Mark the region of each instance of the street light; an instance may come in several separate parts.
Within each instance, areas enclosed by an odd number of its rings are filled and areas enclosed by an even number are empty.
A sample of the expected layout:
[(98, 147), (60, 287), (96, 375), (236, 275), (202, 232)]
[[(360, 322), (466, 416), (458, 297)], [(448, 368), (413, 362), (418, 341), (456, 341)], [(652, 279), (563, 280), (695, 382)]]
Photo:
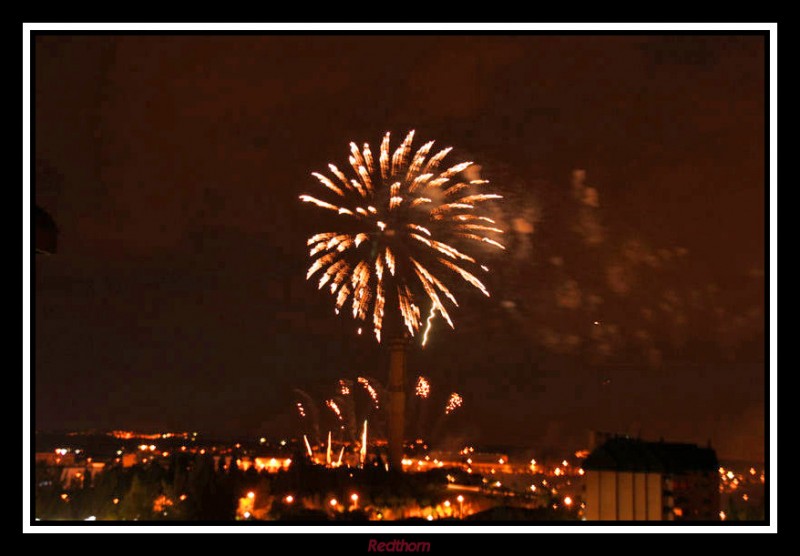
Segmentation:
[(463, 495), (458, 495), (457, 500), (459, 503), (459, 518), (463, 520), (463, 503), (464, 499)]
[(357, 493), (353, 493), (350, 497), (353, 503), (354, 508), (357, 508), (357, 505), (359, 497)]

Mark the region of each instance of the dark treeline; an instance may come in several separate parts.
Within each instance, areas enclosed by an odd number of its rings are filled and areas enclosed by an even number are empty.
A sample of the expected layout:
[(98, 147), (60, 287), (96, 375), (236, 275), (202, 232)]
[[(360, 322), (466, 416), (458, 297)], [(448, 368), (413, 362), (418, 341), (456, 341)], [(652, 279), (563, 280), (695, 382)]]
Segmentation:
[[(254, 513), (264, 519), (367, 519), (366, 508), (397, 508), (407, 505), (430, 506), (439, 502), (446, 494), (447, 474), (442, 468), (427, 473), (399, 474), (389, 473), (376, 461), (362, 469), (347, 468), (329, 469), (312, 464), (301, 454), (295, 454), (290, 469), (276, 473), (260, 472), (253, 467), (244, 472), (235, 465), (226, 466), (224, 457), (215, 460), (213, 456), (178, 452), (163, 460), (126, 467), (114, 464), (92, 477), (88, 474), (66, 486), (60, 482), (62, 468), (37, 463), (35, 489), (35, 516), (42, 520), (83, 520), (90, 516), (100, 520), (226, 521), (236, 519), (240, 499), (253, 492)], [(331, 511), (331, 499), (338, 500), (345, 511)], [(350, 503), (351, 493), (358, 493), (358, 504)]]

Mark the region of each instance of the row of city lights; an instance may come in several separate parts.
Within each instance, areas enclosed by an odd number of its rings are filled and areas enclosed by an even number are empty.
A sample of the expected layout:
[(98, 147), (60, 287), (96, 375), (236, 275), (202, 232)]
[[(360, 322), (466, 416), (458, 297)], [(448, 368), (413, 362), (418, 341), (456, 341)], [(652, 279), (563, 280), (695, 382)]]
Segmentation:
[[(459, 513), (463, 516), (463, 504), (466, 498), (462, 495), (457, 495), (456, 500), (459, 504)], [(251, 505), (254, 502), (256, 495), (254, 491), (249, 491), (244, 495)], [(335, 510), (340, 504), (339, 500), (333, 496), (327, 503)], [(360, 497), (357, 493), (351, 493), (350, 499), (356, 508)], [(295, 500), (294, 496), (290, 494), (283, 498), (284, 503), (289, 504), (293, 504)], [(452, 506), (452, 502), (448, 499), (443, 502), (444, 507), (449, 508)], [(246, 511), (242, 514), (247, 520), (251, 517), (253, 513)], [(568, 496), (565, 500), (566, 505), (570, 505), (572, 501)], [(431, 515), (428, 519), (432, 519)], [(381, 515), (379, 512), (379, 519)], [(183, 496), (181, 499), (185, 499)]]

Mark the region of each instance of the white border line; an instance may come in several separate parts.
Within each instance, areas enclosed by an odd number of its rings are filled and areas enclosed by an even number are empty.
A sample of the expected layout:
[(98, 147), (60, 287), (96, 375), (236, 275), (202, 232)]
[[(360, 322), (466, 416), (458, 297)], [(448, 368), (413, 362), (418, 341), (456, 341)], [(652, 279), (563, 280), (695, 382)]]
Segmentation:
[[(555, 23), (549, 24), (517, 23), (264, 23), (27, 23), (23, 25), (23, 475), (23, 532), (60, 533), (110, 533), (114, 532), (137, 533), (327, 533), (331, 534), (364, 533), (373, 535), (442, 533), (469, 534), (494, 533), (610, 533), (625, 532), (648, 533), (750, 533), (777, 532), (777, 23), (602, 23)], [(30, 526), (30, 397), (31, 393), (30, 342), (30, 259), (31, 255), (30, 218), (31, 177), (30, 172), (30, 31), (239, 31), (376, 31), (633, 31), (645, 33), (652, 31), (770, 31), (770, 115), (769, 153), (770, 265), (770, 437), (769, 442), (770, 466), (768, 470), (770, 499), (770, 526), (616, 526), (478, 525), (474, 527), (454, 526), (291, 526), (287, 525), (259, 526), (86, 526)]]

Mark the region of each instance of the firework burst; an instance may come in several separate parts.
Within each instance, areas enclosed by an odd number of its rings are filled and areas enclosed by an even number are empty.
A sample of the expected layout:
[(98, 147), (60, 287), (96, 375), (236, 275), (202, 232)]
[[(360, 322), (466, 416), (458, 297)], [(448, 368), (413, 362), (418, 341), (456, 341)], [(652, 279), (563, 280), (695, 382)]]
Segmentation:
[(463, 173), (474, 164), (465, 161), (445, 168), (443, 161), (452, 148), (448, 147), (429, 157), (434, 141), (426, 142), (412, 155), (411, 145), (414, 135), (412, 130), (392, 154), (390, 150), (390, 133), (386, 133), (375, 156), (366, 142), (361, 149), (351, 142), (349, 160), (353, 177), (349, 177), (334, 164), (328, 165), (333, 179), (320, 173), (312, 173), (326, 190), (329, 201), (305, 194), (299, 198), (342, 218), (342, 231), (318, 233), (307, 240), (312, 262), (307, 273), (307, 280), (319, 273), (318, 288), (327, 287), (334, 298), (337, 315), (348, 304), (353, 318), (370, 324), (379, 343), (389, 307), (396, 309), (400, 324), (414, 337), (424, 321), (420, 313), (421, 299), (427, 298), (432, 306), (452, 328), (453, 322), (445, 305), (445, 299), (455, 307), (459, 304), (446, 283), (457, 276), (489, 297), (489, 291), (473, 272), (481, 267), (474, 256), (452, 246), (456, 241), (465, 250), (475, 245), (505, 248), (495, 239), (503, 232), (491, 218), (481, 214), (485, 203), (502, 197), (485, 191), (487, 180), (467, 178)]
[(445, 415), (448, 415), (463, 405), (463, 399), (461, 395), (455, 392), (450, 395), (445, 408)]
[(430, 384), (426, 377), (420, 375), (417, 380), (415, 390), (415, 395), (420, 398), (427, 399), (430, 394)]

